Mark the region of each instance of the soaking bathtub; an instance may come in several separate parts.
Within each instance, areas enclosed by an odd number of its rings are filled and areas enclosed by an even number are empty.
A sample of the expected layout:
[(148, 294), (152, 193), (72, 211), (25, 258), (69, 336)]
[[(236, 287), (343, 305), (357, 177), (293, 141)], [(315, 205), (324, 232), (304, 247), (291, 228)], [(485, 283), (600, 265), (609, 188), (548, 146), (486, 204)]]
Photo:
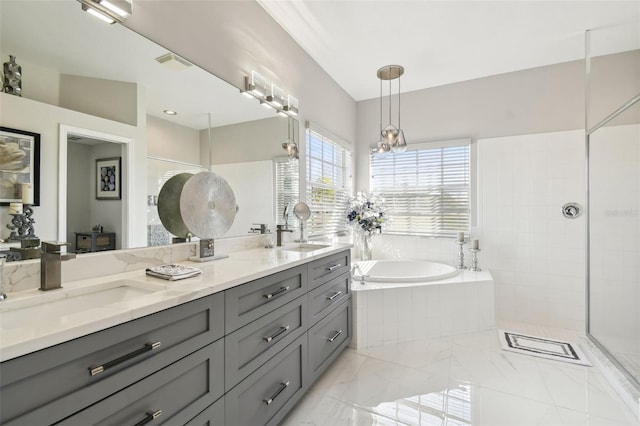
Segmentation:
[(354, 334), (351, 347), (363, 348), (423, 339), (437, 338), (495, 328), (494, 309), (494, 283), (489, 271), (475, 272), (457, 269), (447, 264), (428, 261), (396, 260), (374, 260), (353, 263), (351, 288), (354, 307)]

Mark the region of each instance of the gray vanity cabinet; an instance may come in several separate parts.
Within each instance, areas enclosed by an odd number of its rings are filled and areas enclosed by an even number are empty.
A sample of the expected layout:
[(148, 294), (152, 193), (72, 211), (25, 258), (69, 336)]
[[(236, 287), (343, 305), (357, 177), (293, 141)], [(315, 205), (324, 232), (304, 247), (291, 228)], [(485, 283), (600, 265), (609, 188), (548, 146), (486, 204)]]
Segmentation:
[(308, 334), (309, 346), (309, 369), (312, 381), (315, 381), (321, 374), (330, 365), (346, 346), (349, 342), (352, 334), (352, 307), (351, 300), (347, 300), (309, 330)]
[(335, 278), (330, 281), (323, 284), (309, 292), (308, 296), (310, 309), (310, 319), (312, 325), (325, 316), (334, 308), (346, 300), (350, 298), (350, 274), (348, 273)]
[(150, 375), (159, 369), (184, 357), (223, 336), (224, 307), (223, 294), (216, 294), (54, 346), (4, 362), (0, 364), (0, 424), (41, 425), (54, 423)]
[(229, 390), (245, 377), (259, 367), (294, 340), (307, 331), (307, 302), (306, 297), (302, 296), (286, 304), (257, 320), (239, 329), (225, 337), (225, 389)]
[(250, 322), (255, 320), (302, 295), (307, 294), (307, 265), (301, 265), (233, 288), (225, 291), (225, 330), (226, 334), (230, 333)]
[(348, 344), (351, 336), (350, 251), (346, 250), (229, 289), (221, 292), (1, 363), (0, 368), (0, 423), (4, 425), (127, 425), (158, 424), (200, 426), (225, 424), (231, 426), (275, 425), (282, 419), (315, 380)]
[(174, 363), (161, 370), (70, 417), (57, 424), (61, 426), (82, 426), (135, 425), (142, 424), (146, 421), (154, 425), (166, 424), (171, 425), (183, 425), (189, 421), (223, 395), (222, 377), (223, 365), (223, 340), (218, 340), (213, 343)]
[(271, 359), (225, 395), (225, 413), (227, 426), (244, 426), (273, 425), (278, 423), (301, 396), (307, 387), (305, 375), (307, 362), (307, 349), (306, 334), (297, 339), (280, 352), (277, 357)]
[(313, 289), (319, 285), (344, 274), (350, 272), (350, 251), (348, 250), (325, 257), (312, 262), (309, 265), (310, 283), (310, 289)]

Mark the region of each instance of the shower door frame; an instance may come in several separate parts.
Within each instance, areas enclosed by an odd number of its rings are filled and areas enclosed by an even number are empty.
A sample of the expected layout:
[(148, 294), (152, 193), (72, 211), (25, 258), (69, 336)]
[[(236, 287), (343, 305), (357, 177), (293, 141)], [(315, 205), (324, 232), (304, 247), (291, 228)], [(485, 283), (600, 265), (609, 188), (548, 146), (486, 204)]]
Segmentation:
[(592, 127), (589, 127), (590, 91), (591, 55), (590, 54), (590, 29), (585, 32), (585, 154), (586, 186), (585, 202), (586, 204), (585, 215), (586, 269), (585, 267), (586, 289), (586, 308), (585, 312), (586, 326), (586, 335), (597, 348), (604, 353), (610, 362), (615, 365), (618, 370), (640, 391), (640, 379), (631, 374), (596, 337), (591, 334), (590, 314), (591, 310), (590, 292), (591, 288), (590, 265), (590, 251), (591, 246), (590, 235), (590, 156), (589, 152), (590, 146), (590, 136), (599, 129), (603, 127), (640, 101), (640, 93), (637, 94), (628, 101)]

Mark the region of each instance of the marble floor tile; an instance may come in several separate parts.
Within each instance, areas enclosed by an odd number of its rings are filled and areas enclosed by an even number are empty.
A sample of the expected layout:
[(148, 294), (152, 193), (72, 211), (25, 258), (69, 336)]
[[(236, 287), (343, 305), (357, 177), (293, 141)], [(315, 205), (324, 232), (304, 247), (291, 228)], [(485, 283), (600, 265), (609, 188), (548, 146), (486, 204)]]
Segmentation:
[[(640, 422), (617, 396), (597, 369), (508, 352), (501, 350), (496, 330), (436, 339), (431, 339), (365, 349), (346, 349), (319, 379), (281, 424), (285, 426), (306, 425), (326, 426), (359, 425), (411, 425), (466, 426), (475, 425), (498, 426), (540, 425), (559, 426), (587, 425), (592, 426), (640, 426)], [(506, 329), (576, 342), (580, 334), (568, 331), (557, 333), (546, 328), (510, 324)]]

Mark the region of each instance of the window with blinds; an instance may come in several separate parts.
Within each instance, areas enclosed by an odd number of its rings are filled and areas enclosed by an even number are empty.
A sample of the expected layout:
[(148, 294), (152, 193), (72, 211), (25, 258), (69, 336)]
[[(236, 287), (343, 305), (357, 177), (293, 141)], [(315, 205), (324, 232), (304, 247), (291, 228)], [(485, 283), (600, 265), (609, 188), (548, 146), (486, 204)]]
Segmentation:
[(371, 191), (381, 194), (386, 199), (387, 217), (390, 219), (382, 231), (386, 233), (420, 235), (438, 237), (454, 237), (458, 231), (468, 232), (470, 223), (471, 184), (470, 161), (470, 140), (445, 143), (422, 144), (412, 147), (404, 153), (382, 154), (371, 154)]
[(314, 127), (309, 127), (306, 132), (307, 190), (306, 199), (311, 211), (311, 217), (307, 225), (310, 236), (326, 235), (346, 230), (345, 212), (347, 200), (352, 195), (351, 173), (352, 156), (347, 144), (329, 133)]
[[(290, 229), (298, 227), (297, 221), (292, 213), (293, 207), (299, 198), (299, 168), (298, 159), (286, 157), (282, 157), (274, 159), (274, 163), (275, 177), (274, 181), (275, 189), (275, 211), (276, 225), (283, 225), (288, 224)], [(285, 209), (288, 205), (287, 218), (284, 218)]]

